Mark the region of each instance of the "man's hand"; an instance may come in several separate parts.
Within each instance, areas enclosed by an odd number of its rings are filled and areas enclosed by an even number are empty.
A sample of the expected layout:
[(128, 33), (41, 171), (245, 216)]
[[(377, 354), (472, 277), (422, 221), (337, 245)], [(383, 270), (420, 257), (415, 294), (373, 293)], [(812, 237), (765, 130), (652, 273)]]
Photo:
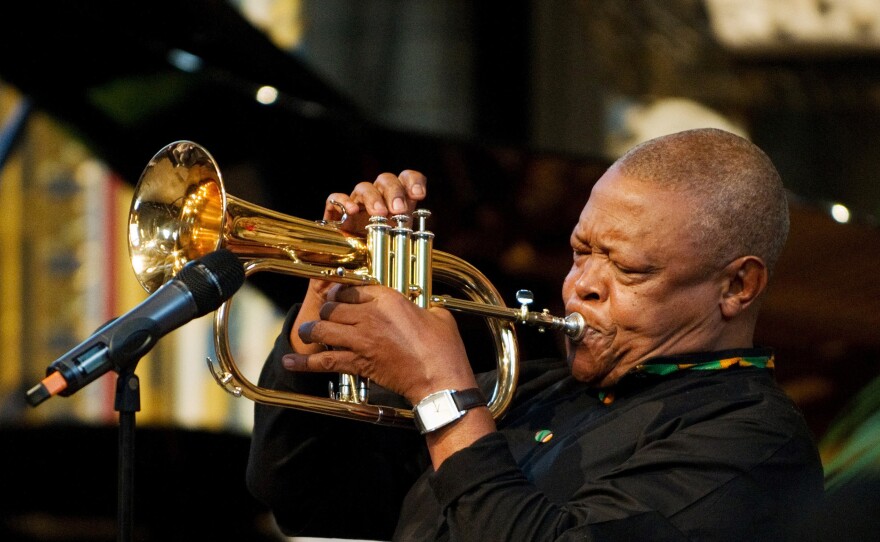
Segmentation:
[(319, 320), (305, 322), (299, 327), (298, 335), (305, 344), (319, 343), (333, 346), (333, 350), (323, 350), (313, 354), (293, 354), (284, 357), (285, 367), (291, 370), (350, 373), (366, 377), (380, 385), (403, 396), (413, 404), (433, 392), (444, 389), (465, 389), (477, 385), (455, 320), (447, 310), (439, 308), (420, 308), (396, 290), (383, 286), (350, 286), (332, 289), (329, 301), (323, 304), (319, 311)]
[[(388, 217), (398, 214), (410, 214), (415, 210), (417, 203), (425, 198), (427, 179), (422, 173), (412, 170), (406, 170), (397, 175), (385, 173), (378, 176), (374, 182), (362, 182), (356, 185), (351, 194), (335, 193), (329, 195), (325, 203), (323, 218), (328, 221), (338, 221), (343, 217), (338, 205), (344, 207), (347, 217), (340, 227), (344, 231), (363, 235), (370, 216), (381, 216)], [(322, 350), (320, 345), (303, 343), (297, 332), (302, 323), (319, 319), (318, 313), (336, 282), (313, 279), (309, 283), (307, 292), (289, 337), (291, 345), (296, 352), (305, 353), (316, 353)]]

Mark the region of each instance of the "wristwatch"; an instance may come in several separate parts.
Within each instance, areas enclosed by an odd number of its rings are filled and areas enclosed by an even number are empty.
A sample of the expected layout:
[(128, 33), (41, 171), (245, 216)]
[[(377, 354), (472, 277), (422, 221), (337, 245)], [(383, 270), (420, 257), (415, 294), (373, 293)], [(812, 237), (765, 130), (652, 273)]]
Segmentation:
[(479, 387), (456, 391), (447, 389), (432, 393), (420, 401), (413, 409), (415, 422), (422, 435), (431, 432), (454, 422), (463, 416), (469, 409), (487, 405), (485, 397)]

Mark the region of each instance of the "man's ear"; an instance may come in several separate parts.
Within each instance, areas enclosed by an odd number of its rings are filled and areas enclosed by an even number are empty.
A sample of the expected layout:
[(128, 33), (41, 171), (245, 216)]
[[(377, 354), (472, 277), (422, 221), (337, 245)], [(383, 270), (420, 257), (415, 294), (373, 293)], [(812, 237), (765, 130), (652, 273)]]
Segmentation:
[(733, 318), (749, 308), (761, 295), (767, 287), (769, 275), (765, 262), (760, 257), (748, 255), (738, 258), (730, 263), (724, 268), (723, 275), (724, 281), (720, 303), (722, 314), (727, 319)]

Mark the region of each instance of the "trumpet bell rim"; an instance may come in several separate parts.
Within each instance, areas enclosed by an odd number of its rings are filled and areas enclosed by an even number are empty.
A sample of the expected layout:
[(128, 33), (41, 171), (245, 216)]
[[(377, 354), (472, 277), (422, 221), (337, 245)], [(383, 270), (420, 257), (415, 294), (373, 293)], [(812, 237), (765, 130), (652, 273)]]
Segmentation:
[(217, 163), (206, 149), (193, 141), (179, 140), (167, 145), (154, 155), (142, 173), (136, 186), (129, 215), (128, 243), (131, 263), (137, 279), (146, 291), (151, 293), (178, 273), (188, 261), (199, 258), (221, 247), (226, 217), (227, 195)]

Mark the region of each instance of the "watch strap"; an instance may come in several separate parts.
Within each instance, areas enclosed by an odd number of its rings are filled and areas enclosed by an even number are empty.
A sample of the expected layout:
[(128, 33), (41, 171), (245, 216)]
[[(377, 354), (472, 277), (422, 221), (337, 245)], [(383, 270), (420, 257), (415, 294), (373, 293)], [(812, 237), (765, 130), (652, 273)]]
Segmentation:
[(456, 391), (452, 393), (453, 400), (460, 411), (466, 411), (473, 408), (487, 405), (487, 401), (481, 389), (476, 387), (463, 390)]
[(457, 421), (469, 410), (476, 407), (488, 405), (485, 397), (479, 388), (471, 388), (463, 390), (443, 390), (429, 394), (416, 405), (413, 409), (415, 423), (421, 434), (426, 434)]

